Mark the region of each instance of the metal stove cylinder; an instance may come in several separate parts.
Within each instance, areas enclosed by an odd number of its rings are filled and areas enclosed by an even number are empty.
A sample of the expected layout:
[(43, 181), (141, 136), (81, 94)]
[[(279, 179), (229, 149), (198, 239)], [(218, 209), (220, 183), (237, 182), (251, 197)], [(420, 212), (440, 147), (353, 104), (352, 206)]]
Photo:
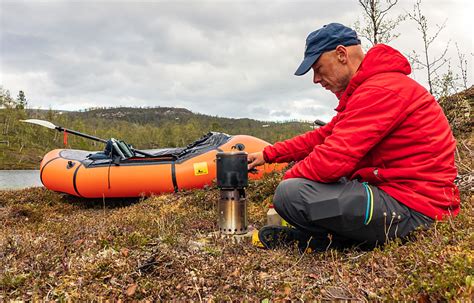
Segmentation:
[(247, 202), (244, 188), (248, 186), (247, 153), (241, 151), (237, 152), (219, 152), (216, 156), (217, 180), (217, 185), (220, 189), (220, 197), (218, 203), (218, 215), (219, 213), (218, 223), (220, 232), (226, 234), (246, 234), (248, 225), (247, 220)]
[(219, 232), (226, 234), (246, 234), (248, 225), (247, 220), (247, 202), (244, 189), (236, 189), (232, 190), (220, 190), (220, 198), (218, 202), (219, 224)]

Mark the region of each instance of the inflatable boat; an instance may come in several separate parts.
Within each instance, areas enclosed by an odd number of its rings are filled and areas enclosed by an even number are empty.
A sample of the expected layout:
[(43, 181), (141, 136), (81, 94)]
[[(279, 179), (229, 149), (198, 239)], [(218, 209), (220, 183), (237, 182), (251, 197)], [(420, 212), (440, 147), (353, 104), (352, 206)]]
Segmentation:
[[(216, 176), (216, 153), (221, 152), (244, 151), (248, 153), (260, 151), (270, 143), (254, 137), (245, 135), (232, 136), (222, 133), (212, 132), (183, 148), (172, 148), (140, 151), (141, 154), (131, 152), (123, 142), (109, 142), (105, 151), (100, 152), (66, 149), (56, 149), (45, 155), (40, 165), (40, 178), (45, 187), (52, 190), (86, 198), (119, 197), (135, 197), (174, 192), (184, 189), (202, 188), (212, 183)], [(264, 173), (282, 169), (285, 165), (270, 165), (266, 164), (254, 172), (249, 174), (249, 179), (257, 179), (262, 177)], [(117, 151), (113, 154), (114, 147)]]

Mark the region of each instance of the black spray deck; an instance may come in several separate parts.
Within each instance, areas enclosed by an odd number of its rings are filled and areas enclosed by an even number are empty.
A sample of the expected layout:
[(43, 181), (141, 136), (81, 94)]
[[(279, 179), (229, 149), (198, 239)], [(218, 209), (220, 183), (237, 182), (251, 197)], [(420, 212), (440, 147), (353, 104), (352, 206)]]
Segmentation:
[(60, 157), (69, 160), (79, 161), (87, 168), (91, 167), (106, 166), (113, 164), (120, 165), (144, 165), (155, 164), (159, 162), (171, 163), (170, 162), (180, 163), (197, 156), (212, 150), (219, 150), (219, 147), (228, 142), (231, 138), (231, 136), (224, 133), (211, 132), (185, 147), (170, 148), (143, 150), (143, 151), (153, 156), (145, 156), (138, 154), (130, 158), (117, 160), (117, 158), (113, 158), (102, 151), (98, 152), (94, 152), (69, 149), (60, 151)]

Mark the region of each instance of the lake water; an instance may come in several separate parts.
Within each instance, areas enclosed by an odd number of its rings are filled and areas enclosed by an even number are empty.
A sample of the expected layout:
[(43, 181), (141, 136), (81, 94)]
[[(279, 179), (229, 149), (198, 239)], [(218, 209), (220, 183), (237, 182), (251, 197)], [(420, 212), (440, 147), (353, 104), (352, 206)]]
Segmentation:
[(20, 189), (29, 187), (33, 187), (42, 186), (40, 179), (40, 170), (0, 170), (0, 190), (11, 189)]

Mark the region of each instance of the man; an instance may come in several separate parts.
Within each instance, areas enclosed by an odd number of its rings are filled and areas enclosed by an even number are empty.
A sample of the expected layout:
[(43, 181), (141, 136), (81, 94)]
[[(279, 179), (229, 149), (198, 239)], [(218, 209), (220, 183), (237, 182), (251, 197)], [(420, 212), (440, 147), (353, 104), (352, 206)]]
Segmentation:
[(397, 237), (404, 238), (417, 227), (427, 227), (437, 220), (458, 214), (460, 201), (458, 191), (453, 182), (457, 174), (454, 162), (455, 141), (446, 118), (436, 100), (419, 84), (407, 76), (411, 71), (409, 63), (401, 53), (386, 45), (378, 44), (364, 54), (355, 31), (340, 24), (331, 23), (313, 32), (307, 37), (304, 59), (294, 75), (302, 76), (312, 69), (314, 82), (335, 94), (338, 98), (337, 114), (327, 125), (285, 141), (266, 147), (263, 151), (249, 155), (249, 169), (267, 163), (296, 161), (295, 165), (286, 172), (275, 193), (274, 206), (278, 213), (295, 228), (267, 226), (259, 231), (260, 240), (268, 248), (275, 248), (279, 243), (296, 241), (302, 250), (307, 245), (316, 250), (323, 250), (329, 247), (345, 247), (356, 244), (364, 244), (371, 247)]

